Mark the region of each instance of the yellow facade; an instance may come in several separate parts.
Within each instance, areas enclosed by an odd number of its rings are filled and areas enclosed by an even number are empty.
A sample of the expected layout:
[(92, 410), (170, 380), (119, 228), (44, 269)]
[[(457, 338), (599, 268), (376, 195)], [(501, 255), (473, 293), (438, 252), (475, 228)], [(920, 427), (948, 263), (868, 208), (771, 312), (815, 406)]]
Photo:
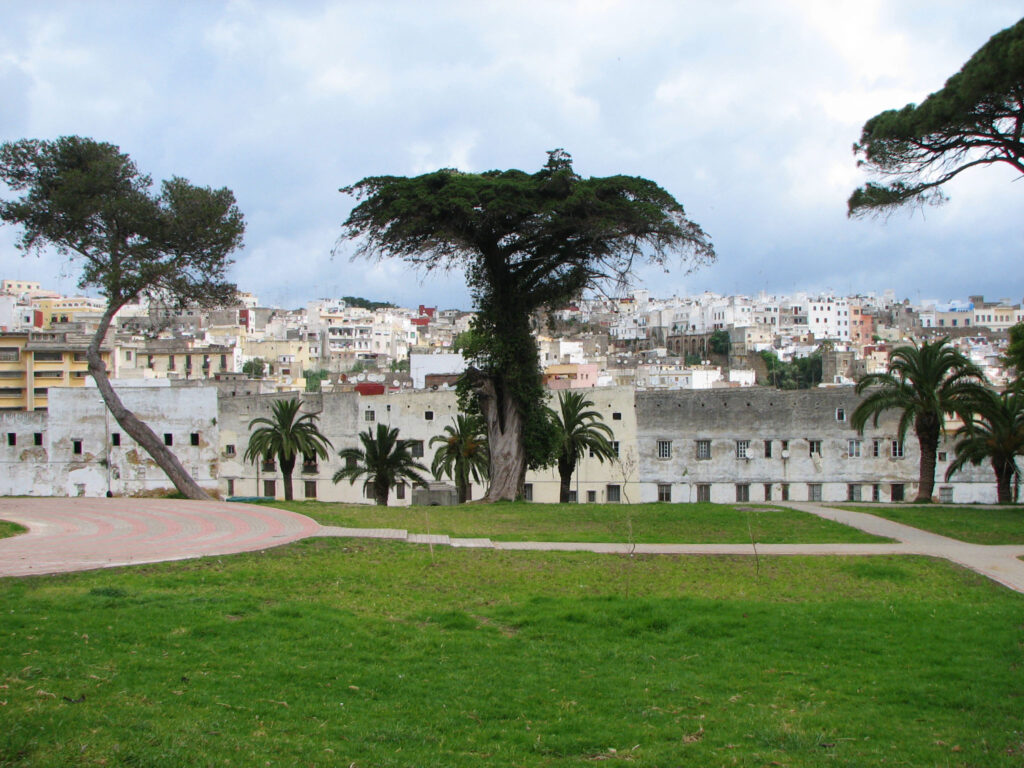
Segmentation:
[[(0, 410), (45, 410), (48, 406), (48, 390), (52, 387), (80, 387), (85, 385), (88, 374), (88, 364), (86, 359), (87, 337), (74, 333), (0, 333)], [(110, 350), (103, 350), (100, 355), (109, 366), (110, 362)]]

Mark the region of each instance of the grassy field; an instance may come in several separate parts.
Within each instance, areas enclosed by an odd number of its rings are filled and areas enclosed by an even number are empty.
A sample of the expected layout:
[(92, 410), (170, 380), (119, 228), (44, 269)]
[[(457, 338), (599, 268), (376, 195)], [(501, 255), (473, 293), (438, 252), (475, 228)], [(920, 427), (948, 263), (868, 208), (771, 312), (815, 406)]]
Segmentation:
[(350, 527), (396, 528), (416, 533), (430, 533), (462, 537), (485, 537), (497, 541), (553, 541), (671, 543), (744, 543), (753, 540), (759, 543), (868, 543), (889, 541), (846, 526), (795, 510), (770, 506), (702, 504), (538, 504), (526, 503), (477, 505), (473, 504), (450, 507), (382, 507), (306, 501), (289, 502), (275, 501), (271, 505), (308, 515), (322, 524)]
[(1024, 544), (1024, 508), (998, 508), (994, 507), (922, 505), (918, 506), (854, 506), (842, 505), (846, 508), (864, 512), (966, 542), (989, 545)]
[(14, 536), (26, 532), (25, 528), (15, 523), (7, 521), (0, 520), (0, 538), (4, 538)]
[(947, 563), (923, 558), (768, 558), (638, 557), (437, 549), (363, 540), (316, 539), (261, 553), (54, 577), (0, 581), (0, 766), (583, 766), (601, 762), (639, 766), (1020, 766), (1024, 760), (1024, 597)]

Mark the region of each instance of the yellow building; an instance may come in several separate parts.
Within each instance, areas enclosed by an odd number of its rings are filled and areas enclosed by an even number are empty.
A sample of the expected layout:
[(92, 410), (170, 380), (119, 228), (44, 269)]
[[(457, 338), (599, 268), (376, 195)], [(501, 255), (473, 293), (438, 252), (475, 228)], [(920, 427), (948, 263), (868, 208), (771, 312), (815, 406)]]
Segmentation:
[[(32, 332), (0, 333), (0, 410), (46, 410), (48, 406), (48, 390), (52, 387), (80, 387), (85, 385), (88, 374), (86, 351), (90, 340), (88, 336), (72, 332)], [(109, 367), (111, 358), (110, 348), (101, 349), (101, 356)]]
[(41, 328), (51, 328), (53, 324), (60, 323), (76, 322), (94, 317), (98, 319), (106, 309), (106, 302), (102, 299), (77, 296), (79, 297), (35, 298), (32, 302), (32, 307), (39, 312), (42, 323)]

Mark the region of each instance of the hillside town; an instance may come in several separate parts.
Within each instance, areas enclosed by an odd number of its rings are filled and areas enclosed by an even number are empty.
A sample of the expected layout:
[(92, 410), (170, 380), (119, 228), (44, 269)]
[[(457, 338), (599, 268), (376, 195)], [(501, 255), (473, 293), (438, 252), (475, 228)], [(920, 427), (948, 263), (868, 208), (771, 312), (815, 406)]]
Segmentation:
[[(584, 389), (614, 433), (615, 462), (582, 461), (571, 496), (581, 502), (835, 500), (898, 501), (911, 497), (917, 482), (917, 445), (899, 440), (896, 413), (858, 433), (848, 420), (860, 400), (853, 386), (862, 375), (884, 371), (895, 346), (946, 337), (998, 387), (1008, 379), (1001, 360), (1010, 327), (1024, 320), (1020, 303), (974, 296), (948, 302), (900, 300), (891, 291), (878, 295), (723, 296), (711, 293), (662, 299), (640, 289), (620, 298), (590, 297), (533, 320), (545, 387), (552, 391)], [(203, 487), (221, 497), (281, 495), (281, 471), (270, 462), (243, 462), (249, 423), (282, 397), (300, 397), (337, 450), (355, 444), (357, 432), (378, 422), (392, 425), (413, 442), (414, 457), (430, 456), (430, 442), (459, 411), (454, 384), (466, 369), (459, 338), (470, 331), (472, 312), (432, 307), (401, 308), (354, 298), (314, 300), (299, 310), (260, 306), (257, 296), (241, 293), (235, 306), (172, 312), (162, 305), (132, 305), (119, 312), (101, 354), (123, 398), (175, 452)], [(159, 492), (169, 486), (160, 469), (116, 430), (87, 374), (86, 348), (103, 309), (103, 301), (83, 296), (62, 296), (36, 282), (7, 280), (0, 282), (0, 430), (6, 433), (4, 494), (128, 495)], [(358, 486), (330, 481), (341, 463), (333, 457), (303, 462), (297, 497), (369, 503), (371, 497)], [(990, 470), (967, 468), (937, 488), (942, 501), (992, 501), (996, 492)], [(523, 494), (537, 501), (558, 501), (558, 474), (549, 469), (529, 472)], [(809, 359), (818, 362), (805, 381), (777, 379), (778, 370)], [(953, 457), (946, 439), (939, 453), (939, 479)], [(391, 503), (410, 504), (413, 490), (399, 486)]]

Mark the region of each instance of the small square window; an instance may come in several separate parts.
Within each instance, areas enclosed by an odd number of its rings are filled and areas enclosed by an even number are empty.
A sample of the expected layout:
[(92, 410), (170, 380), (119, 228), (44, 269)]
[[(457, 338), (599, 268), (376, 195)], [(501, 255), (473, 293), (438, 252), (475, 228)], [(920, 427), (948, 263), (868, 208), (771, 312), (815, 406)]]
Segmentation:
[(950, 504), (954, 503), (953, 498), (953, 488), (948, 486), (939, 487), (939, 499), (941, 504)]
[(33, 435), (34, 446), (41, 446), (43, 443), (43, 434), (38, 432)]
[(709, 503), (711, 500), (711, 484), (697, 484), (696, 489), (696, 501), (699, 503)]
[(587, 490), (587, 503), (596, 503), (597, 499), (597, 490)]
[(424, 442), (421, 440), (411, 440), (409, 443), (410, 452), (413, 458), (422, 458), (424, 455)]
[(615, 484), (610, 484), (606, 486), (606, 498), (609, 503), (618, 503), (621, 499), (621, 489), (619, 485)]
[(851, 458), (859, 458), (862, 454), (862, 441), (858, 439), (850, 439), (848, 445), (848, 456)]
[(306, 480), (304, 483), (304, 496), (308, 499), (315, 499), (317, 496), (317, 484), (315, 480)]
[(789, 449), (789, 440), (782, 440), (781, 443), (781, 450), (784, 451), (788, 451)]
[(947, 461), (947, 452), (943, 451), (939, 451), (937, 455), (937, 456), (938, 461), (943, 461), (943, 462)]
[(424, 419), (427, 421), (432, 421), (434, 418), (434, 412), (429, 410), (424, 412)]
[(711, 458), (711, 440), (696, 440), (696, 458), (699, 460), (706, 460)]
[(847, 501), (858, 502), (862, 501), (862, 489), (860, 484), (848, 484), (847, 489)]
[(190, 444), (195, 447), (199, 446), (200, 442), (200, 437), (199, 433), (194, 432), (190, 434)]
[(750, 440), (736, 440), (736, 455), (738, 459), (743, 459), (748, 458), (748, 455)]
[(234, 444), (226, 444), (224, 452), (226, 456), (236, 456), (236, 448)]
[(882, 440), (877, 438), (872, 440), (872, 457), (876, 458), (881, 456), (881, 450)]
[(83, 443), (81, 439), (72, 440), (73, 455), (81, 455), (83, 452)]
[(898, 440), (891, 440), (891, 456), (894, 458), (904, 458), (904, 445), (902, 441)]
[(891, 484), (891, 500), (894, 502), (904, 502), (904, 484)]
[(173, 446), (173, 437), (172, 433), (164, 433), (163, 439), (166, 446)]
[(844, 408), (841, 407), (836, 409), (835, 413), (835, 417), (838, 422), (846, 422), (846, 414)]
[(364, 413), (364, 420), (367, 422), (375, 422), (375, 412), (372, 410), (366, 410)]
[(578, 496), (577, 491), (573, 490), (570, 490), (568, 496), (568, 503), (576, 503)]
[(750, 496), (749, 492), (750, 488), (749, 484), (736, 484), (735, 488), (736, 494), (736, 502), (750, 502)]
[(621, 412), (613, 412), (612, 415), (612, 419), (616, 421), (622, 420), (622, 416)]
[(16, 446), (16, 433), (10, 431), (7, 435), (7, 442), (8, 446)]
[(264, 480), (264, 496), (272, 498), (276, 497), (276, 481), (271, 479), (272, 480)]
[(813, 440), (808, 440), (809, 452), (810, 457), (821, 457), (821, 440)]
[(658, 494), (658, 502), (671, 502), (671, 492), (672, 488), (671, 484), (658, 484), (657, 488)]
[(810, 483), (808, 486), (808, 500), (814, 502), (820, 502), (822, 499), (822, 485), (819, 483)]
[(671, 458), (672, 453), (671, 449), (672, 445), (671, 441), (665, 440), (659, 440), (657, 443), (657, 457), (660, 459), (667, 459)]
[(119, 447), (121, 444), (121, 435), (118, 431), (111, 434), (111, 444), (115, 447)]

